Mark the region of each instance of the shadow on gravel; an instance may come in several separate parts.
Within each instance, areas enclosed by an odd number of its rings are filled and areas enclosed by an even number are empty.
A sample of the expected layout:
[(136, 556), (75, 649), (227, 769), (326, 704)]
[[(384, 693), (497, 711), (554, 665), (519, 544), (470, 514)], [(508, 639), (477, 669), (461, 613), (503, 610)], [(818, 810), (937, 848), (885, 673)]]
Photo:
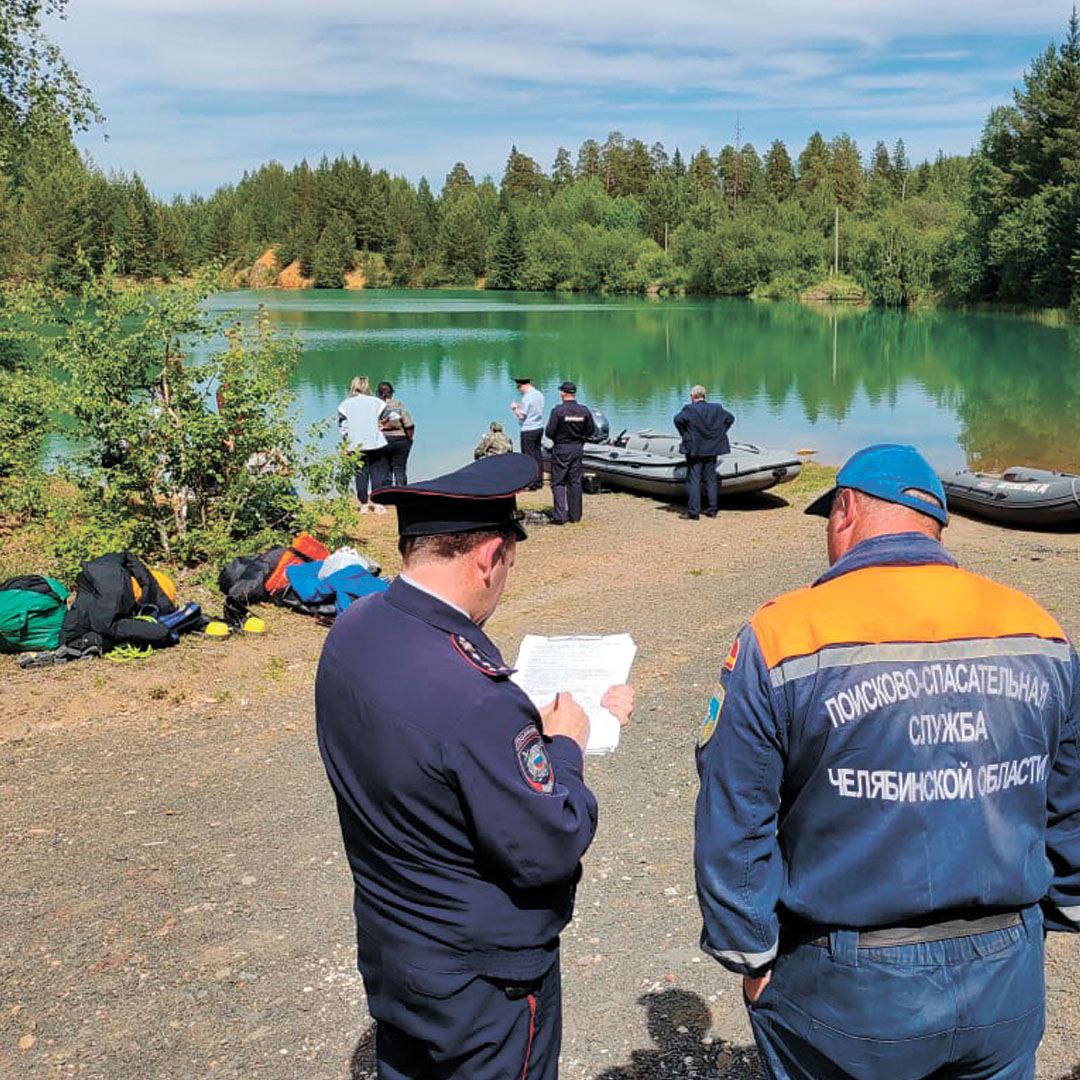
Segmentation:
[[(792, 504), (780, 496), (769, 492), (761, 492), (738, 495), (726, 496), (721, 499), (719, 505), (719, 512), (722, 516), (725, 511), (764, 511), (788, 507)], [(672, 502), (656, 500), (653, 505), (653, 510), (674, 515), (684, 513), (686, 508), (684, 501)]]
[(348, 1080), (376, 1080), (375, 1033), (375, 1024), (361, 1035), (354, 1049), (349, 1062)]
[(1058, 1080), (1080, 1080), (1080, 1063), (1077, 1063), (1070, 1072), (1059, 1077)]
[[(688, 1080), (707, 1077), (711, 1080), (761, 1080), (762, 1075), (755, 1051), (746, 1047), (733, 1047), (723, 1043), (702, 1044), (712, 1022), (708, 1006), (698, 995), (682, 990), (667, 990), (645, 995), (638, 1001), (647, 1009), (647, 1029), (656, 1045), (656, 1049), (632, 1051), (630, 1062), (607, 1070), (597, 1076), (596, 1080), (650, 1080), (661, 1077), (667, 1080)], [(375, 1027), (373, 1024), (360, 1038), (350, 1057), (348, 1080), (376, 1080)], [(1073, 1080), (1074, 1074), (1060, 1080)]]
[(711, 1024), (710, 1008), (697, 994), (673, 989), (644, 995), (639, 1001), (647, 1010), (647, 1025), (650, 1036), (656, 1045), (654, 1049), (633, 1051), (629, 1062), (600, 1073), (596, 1080), (650, 1080), (661, 1077), (676, 1080), (708, 1077), (717, 1080), (759, 1080), (762, 1076), (755, 1051), (746, 1047), (735, 1047), (721, 1042), (704, 1045), (702, 1039), (706, 1037)]

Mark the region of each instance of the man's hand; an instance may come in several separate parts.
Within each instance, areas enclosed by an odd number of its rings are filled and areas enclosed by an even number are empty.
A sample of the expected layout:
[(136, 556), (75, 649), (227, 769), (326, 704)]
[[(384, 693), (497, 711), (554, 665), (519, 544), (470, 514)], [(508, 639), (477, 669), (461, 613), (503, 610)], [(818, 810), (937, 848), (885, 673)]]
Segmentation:
[(601, 698), (601, 704), (619, 720), (621, 725), (625, 726), (629, 721), (634, 709), (636, 697), (636, 692), (632, 686), (625, 684), (621, 684), (610, 687)]
[(539, 710), (540, 714), (543, 734), (548, 738), (561, 735), (574, 739), (584, 753), (588, 742), (590, 722), (585, 712), (569, 692), (560, 692), (551, 704)]
[(760, 976), (743, 976), (743, 990), (745, 998), (752, 1004), (756, 1003), (771, 979), (771, 969)]

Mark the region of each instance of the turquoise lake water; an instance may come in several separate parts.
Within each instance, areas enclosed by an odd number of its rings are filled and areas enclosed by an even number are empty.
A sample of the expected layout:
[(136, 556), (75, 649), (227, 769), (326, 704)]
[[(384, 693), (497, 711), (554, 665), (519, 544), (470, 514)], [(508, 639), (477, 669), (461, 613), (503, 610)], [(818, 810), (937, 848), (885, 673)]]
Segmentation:
[(417, 422), (410, 478), (423, 478), (471, 460), (473, 447), (494, 418), (515, 435), (513, 375), (530, 375), (553, 406), (562, 379), (577, 381), (580, 399), (607, 412), (613, 431), (650, 427), (671, 431), (671, 418), (697, 381), (736, 415), (733, 437), (783, 448), (813, 448), (821, 462), (838, 463), (860, 445), (881, 440), (913, 442), (939, 467), (999, 468), (1021, 463), (1080, 471), (1080, 328), (1054, 328), (1008, 314), (926, 313), (865, 310), (831, 312), (795, 305), (707, 299), (658, 300), (491, 292), (335, 291), (226, 292), (211, 299), (212, 308), (248, 319), (264, 304), (273, 325), (298, 337), (304, 354), (295, 379), (298, 407), (304, 423), (332, 417), (354, 374), (390, 380)]

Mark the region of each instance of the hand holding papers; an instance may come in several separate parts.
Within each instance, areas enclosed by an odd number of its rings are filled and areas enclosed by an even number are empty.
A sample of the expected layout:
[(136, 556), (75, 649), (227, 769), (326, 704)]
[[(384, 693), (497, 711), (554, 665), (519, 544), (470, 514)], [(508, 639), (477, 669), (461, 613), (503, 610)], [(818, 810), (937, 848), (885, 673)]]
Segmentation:
[(522, 641), (516, 664), (517, 672), (513, 677), (538, 708), (548, 707), (559, 692), (569, 691), (588, 716), (591, 725), (586, 753), (608, 753), (618, 746), (621, 726), (618, 718), (601, 703), (608, 688), (626, 683), (636, 652), (636, 646), (629, 634), (603, 636), (571, 635), (547, 637), (528, 634)]

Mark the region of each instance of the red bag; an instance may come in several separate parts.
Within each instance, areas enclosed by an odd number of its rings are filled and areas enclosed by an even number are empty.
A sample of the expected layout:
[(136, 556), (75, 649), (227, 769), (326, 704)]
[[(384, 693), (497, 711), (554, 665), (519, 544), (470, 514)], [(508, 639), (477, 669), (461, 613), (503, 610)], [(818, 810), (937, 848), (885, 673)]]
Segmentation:
[(287, 567), (298, 563), (325, 560), (330, 554), (330, 549), (306, 532), (301, 532), (279, 559), (273, 571), (266, 580), (265, 587), (270, 594), (284, 590), (289, 584), (285, 571)]

